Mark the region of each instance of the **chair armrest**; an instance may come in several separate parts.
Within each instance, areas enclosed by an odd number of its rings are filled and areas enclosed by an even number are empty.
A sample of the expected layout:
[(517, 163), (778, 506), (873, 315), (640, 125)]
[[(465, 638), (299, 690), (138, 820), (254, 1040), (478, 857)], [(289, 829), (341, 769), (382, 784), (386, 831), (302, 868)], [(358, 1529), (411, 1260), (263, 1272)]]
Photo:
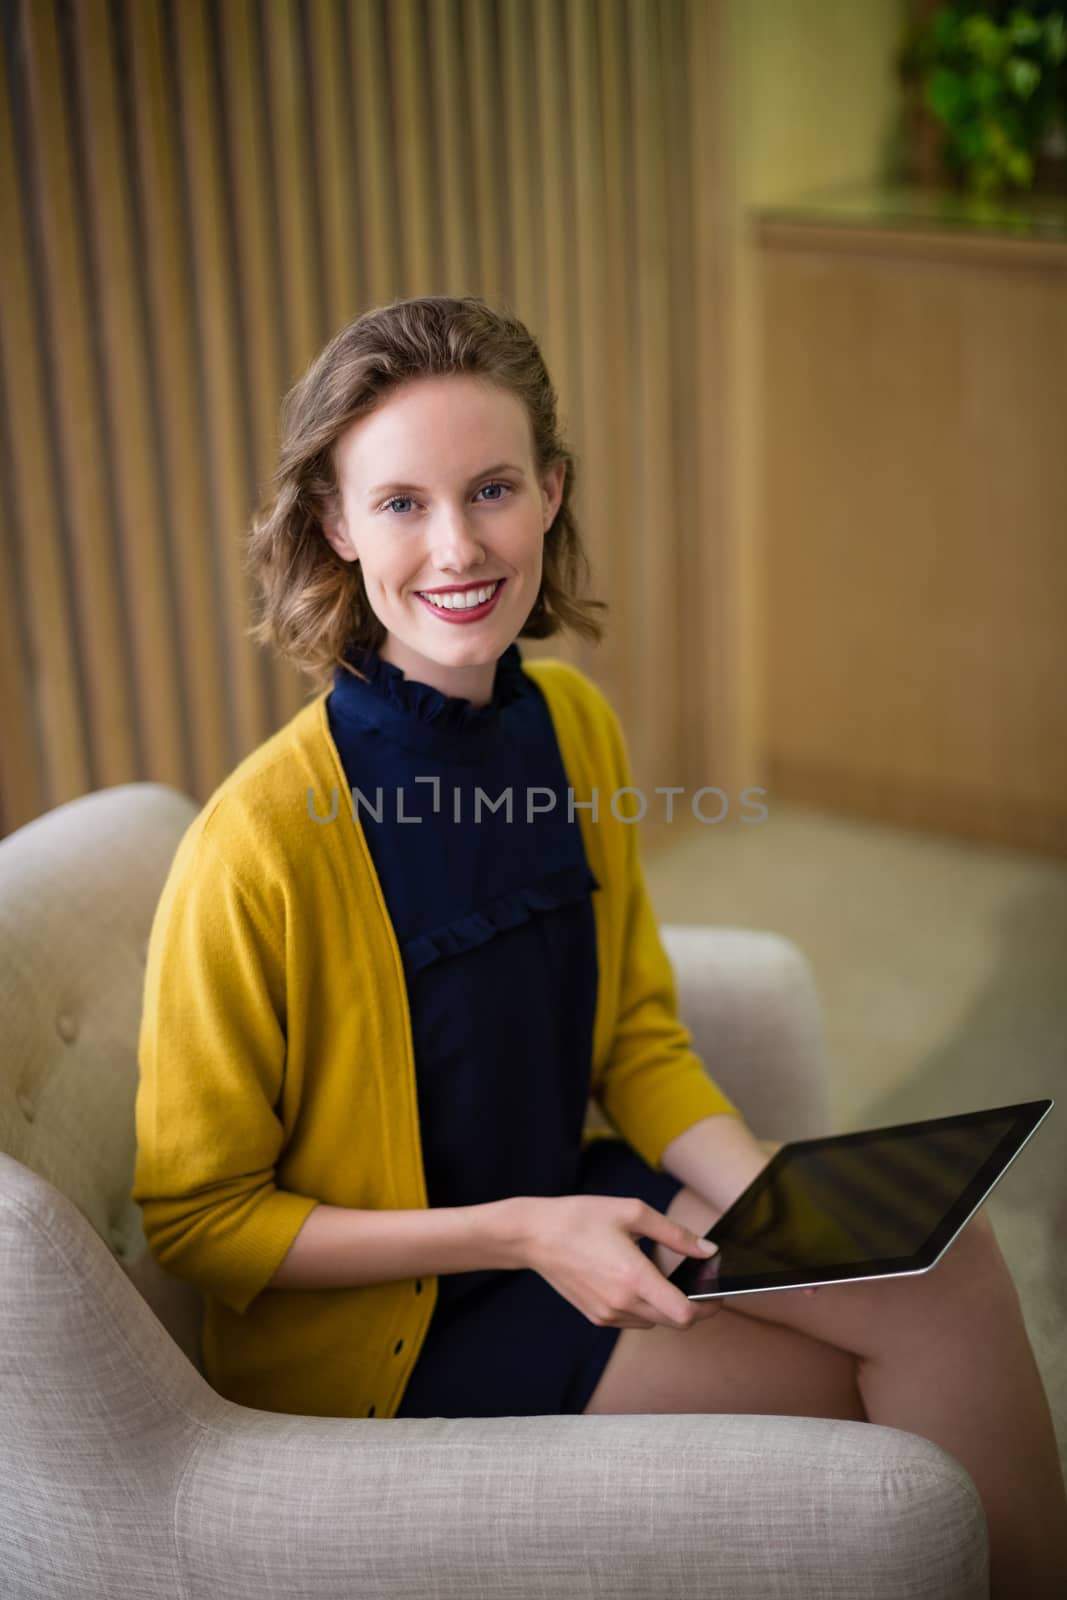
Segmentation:
[(818, 1136), (832, 1131), (825, 1041), (815, 978), (809, 962), (796, 945), (779, 934), (742, 929), (668, 925), (661, 927), (661, 936), (675, 972), (679, 1015), (691, 1033), (695, 1051), (703, 1059), (710, 1076), (736, 1104), (757, 1136), (783, 1140)]
[(516, 1600), (626, 1600), (764, 1600), (767, 1595), (863, 1594), (870, 1600), (908, 1600), (920, 1590), (932, 1600), (987, 1600), (985, 1519), (972, 1482), (959, 1464), (933, 1444), (898, 1429), (820, 1419), (746, 1416), (544, 1416), (479, 1419), (352, 1419), (291, 1416), (239, 1407), (216, 1394), (177, 1348), (82, 1214), (51, 1185), (10, 1157), (0, 1156), (0, 1477), (0, 1530), (5, 1600), (75, 1600), (129, 1593), (142, 1599), (371, 1600), (463, 1600), (506, 1590)]
[(183, 1483), (175, 1523), (190, 1594), (254, 1594), (263, 1600), (358, 1595), (363, 1600), (459, 1600), (506, 1593), (518, 1600), (572, 1600), (576, 1594), (622, 1600), (767, 1600), (767, 1596), (865, 1595), (870, 1600), (912, 1600), (917, 1593), (952, 1600), (987, 1600), (988, 1574), (985, 1518), (972, 1482), (953, 1459), (929, 1442), (892, 1428), (817, 1419), (744, 1416), (556, 1416), (371, 1420), (285, 1419), (233, 1408), (229, 1427), (207, 1434)]

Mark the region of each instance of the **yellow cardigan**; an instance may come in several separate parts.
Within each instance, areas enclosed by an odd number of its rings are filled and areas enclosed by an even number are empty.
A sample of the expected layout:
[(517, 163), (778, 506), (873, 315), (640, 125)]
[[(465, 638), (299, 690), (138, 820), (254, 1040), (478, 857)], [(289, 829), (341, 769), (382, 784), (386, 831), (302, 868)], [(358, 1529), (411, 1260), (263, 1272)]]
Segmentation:
[[(140, 1032), (133, 1199), (141, 1206), (146, 1241), (161, 1267), (204, 1292), (203, 1358), (206, 1376), (216, 1391), (239, 1404), (276, 1412), (338, 1416), (395, 1415), (431, 1319), (438, 1282), (434, 1275), (350, 1288), (270, 1290), (267, 1286), (308, 1214), (318, 1202), (358, 1209), (426, 1208), (410, 1015), (399, 949), (328, 722), (324, 690), (226, 777), (181, 838), (158, 904), (149, 944)], [(619, 720), (601, 690), (569, 663), (544, 658), (522, 664), (545, 696), (576, 803), (597, 798), (597, 812), (577, 810), (590, 867), (601, 887), (593, 893), (599, 974), (593, 1041), (592, 1094), (608, 1122), (655, 1168), (672, 1138), (707, 1115), (739, 1112), (713, 1084), (677, 1016), (673, 975), (647, 897), (634, 824), (614, 818), (610, 799), (633, 780)], [(615, 802), (626, 816), (634, 799)]]

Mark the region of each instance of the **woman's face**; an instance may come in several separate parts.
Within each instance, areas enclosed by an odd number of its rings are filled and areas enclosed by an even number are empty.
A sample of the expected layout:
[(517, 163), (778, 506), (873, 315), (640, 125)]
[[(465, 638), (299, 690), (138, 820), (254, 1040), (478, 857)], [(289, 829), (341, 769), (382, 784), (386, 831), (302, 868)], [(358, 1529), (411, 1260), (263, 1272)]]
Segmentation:
[[(323, 522), (331, 547), (345, 560), (359, 560), (369, 604), (387, 632), (379, 654), (410, 677), (481, 706), (491, 698), (496, 661), (520, 633), (540, 590), (544, 537), (558, 510), (564, 487), (565, 463), (559, 463), (537, 481), (530, 423), (524, 405), (503, 387), (468, 375), (416, 379), (391, 392), (373, 413), (354, 424), (336, 443), (335, 460), (341, 496), (339, 512)], [(491, 588), (489, 599), (470, 609), (455, 607), (452, 595), (461, 599)]]

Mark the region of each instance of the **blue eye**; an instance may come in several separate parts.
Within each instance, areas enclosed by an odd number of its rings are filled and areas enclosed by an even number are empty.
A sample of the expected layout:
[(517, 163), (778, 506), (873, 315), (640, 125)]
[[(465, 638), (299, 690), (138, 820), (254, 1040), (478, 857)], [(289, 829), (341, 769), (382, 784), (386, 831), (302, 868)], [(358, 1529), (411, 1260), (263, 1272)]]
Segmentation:
[[(411, 496), (398, 495), (392, 497), (382, 505), (382, 510), (390, 510), (398, 504), (414, 504)], [(481, 494), (490, 489), (504, 490), (509, 495), (513, 492), (512, 486), (501, 481), (495, 480), (482, 486), (478, 493)], [(489, 500), (482, 502), (492, 504), (499, 503), (506, 496), (496, 496)]]

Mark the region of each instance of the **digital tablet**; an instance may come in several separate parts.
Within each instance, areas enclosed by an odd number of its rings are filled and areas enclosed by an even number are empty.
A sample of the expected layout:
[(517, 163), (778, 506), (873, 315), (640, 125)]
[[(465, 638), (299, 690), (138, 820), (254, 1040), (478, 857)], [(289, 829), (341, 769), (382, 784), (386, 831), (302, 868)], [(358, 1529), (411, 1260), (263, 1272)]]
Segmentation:
[(868, 1130), (784, 1143), (760, 1174), (704, 1235), (720, 1247), (710, 1260), (684, 1257), (668, 1278), (692, 1300), (928, 1272), (936, 1264), (1053, 1107), (1052, 1098)]

